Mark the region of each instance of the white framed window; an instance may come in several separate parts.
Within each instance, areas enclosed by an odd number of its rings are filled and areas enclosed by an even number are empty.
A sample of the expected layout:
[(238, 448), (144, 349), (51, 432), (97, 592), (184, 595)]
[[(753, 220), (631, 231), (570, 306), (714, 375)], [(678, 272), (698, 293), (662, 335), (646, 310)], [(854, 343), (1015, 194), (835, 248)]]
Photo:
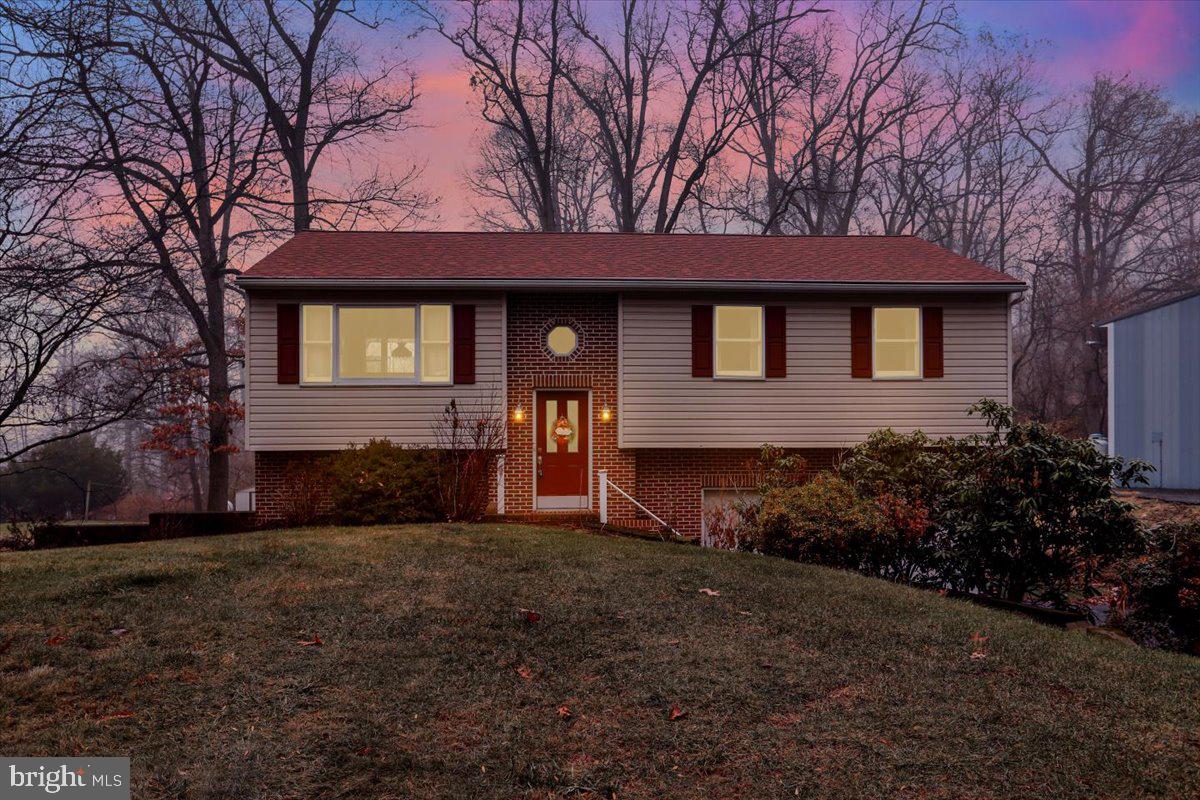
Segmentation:
[(451, 334), (452, 308), (449, 304), (398, 305), (303, 304), (301, 311), (301, 383), (308, 384), (392, 384), (416, 383), (447, 384), (451, 382)]
[(328, 305), (303, 305), (301, 317), (301, 382), (306, 383), (330, 383), (333, 378), (333, 307)]
[(714, 309), (714, 377), (739, 378), (762, 378), (764, 374), (764, 306), (716, 305)]
[(451, 305), (421, 305), (420, 309), (421, 341), (420, 345), (421, 383), (449, 383), (451, 379)]
[(921, 311), (919, 307), (874, 307), (873, 312), (873, 348), (872, 361), (875, 378), (921, 378)]

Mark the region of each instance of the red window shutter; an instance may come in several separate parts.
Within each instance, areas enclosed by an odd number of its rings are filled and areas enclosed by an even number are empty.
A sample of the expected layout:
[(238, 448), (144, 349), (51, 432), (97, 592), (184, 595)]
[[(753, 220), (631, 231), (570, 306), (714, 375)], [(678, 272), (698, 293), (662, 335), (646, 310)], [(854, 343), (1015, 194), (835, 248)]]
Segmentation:
[(453, 309), (452, 337), (453, 341), (453, 384), (475, 384), (475, 362), (476, 340), (475, 306), (454, 304)]
[(300, 322), (299, 305), (294, 303), (281, 304), (276, 306), (277, 320), (277, 383), (282, 384), (298, 384), (300, 376)]
[(697, 305), (692, 307), (692, 377), (713, 377), (713, 306), (709, 305)]
[(779, 378), (786, 377), (787, 355), (786, 306), (766, 306), (765, 311), (765, 378)]
[(942, 378), (944, 374), (943, 321), (943, 309), (939, 307), (922, 307), (922, 343), (923, 349), (922, 358), (924, 377), (929, 378)]
[(872, 352), (872, 309), (868, 307), (851, 307), (850, 312), (851, 377), (856, 378), (869, 378), (873, 377)]

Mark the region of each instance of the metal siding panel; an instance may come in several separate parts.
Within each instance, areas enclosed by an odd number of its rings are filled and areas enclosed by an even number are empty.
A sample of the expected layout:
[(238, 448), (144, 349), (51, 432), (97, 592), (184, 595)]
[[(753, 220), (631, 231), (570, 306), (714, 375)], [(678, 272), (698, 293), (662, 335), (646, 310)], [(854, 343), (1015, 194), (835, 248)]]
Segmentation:
[(1200, 488), (1200, 296), (1182, 303), (1179, 333), (1179, 361), (1181, 373), (1179, 391), (1181, 459), (1180, 482), (1183, 488)]
[[(1151, 484), (1168, 488), (1200, 488), (1200, 296), (1113, 323), (1116, 341), (1109, 344), (1113, 348), (1114, 368), (1110, 387), (1113, 397), (1117, 453), (1123, 457), (1145, 460), (1160, 469), (1151, 479)], [(1153, 441), (1156, 431), (1162, 434), (1162, 447)]]

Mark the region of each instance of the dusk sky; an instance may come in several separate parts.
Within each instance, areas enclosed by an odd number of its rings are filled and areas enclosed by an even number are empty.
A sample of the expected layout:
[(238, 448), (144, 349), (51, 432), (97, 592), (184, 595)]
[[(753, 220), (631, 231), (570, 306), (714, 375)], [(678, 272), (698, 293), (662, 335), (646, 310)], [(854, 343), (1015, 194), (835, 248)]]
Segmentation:
[[(1200, 0), (1151, 0), (1108, 2), (1089, 0), (1006, 0), (1002, 2), (976, 0), (958, 3), (960, 25), (969, 33), (984, 29), (1019, 34), (1036, 43), (1048, 79), (1056, 88), (1067, 89), (1084, 84), (1097, 69), (1117, 74), (1127, 73), (1165, 87), (1172, 99), (1191, 109), (1200, 108)], [(435, 228), (460, 229), (475, 227), (461, 176), (470, 167), (481, 122), (461, 59), (444, 43), (427, 33), (414, 41), (390, 42), (414, 57), (421, 95), (417, 108), (422, 128), (361, 157), (385, 163), (409, 161), (425, 164), (425, 185), (442, 199)], [(367, 166), (358, 162), (355, 172)]]

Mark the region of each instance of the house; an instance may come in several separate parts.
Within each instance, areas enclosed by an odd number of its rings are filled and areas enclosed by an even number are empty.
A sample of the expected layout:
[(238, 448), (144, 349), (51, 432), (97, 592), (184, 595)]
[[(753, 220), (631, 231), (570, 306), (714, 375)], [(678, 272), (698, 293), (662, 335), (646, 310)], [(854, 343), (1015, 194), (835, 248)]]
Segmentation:
[(1137, 310), (1097, 323), (1107, 329), (1107, 362), (1108, 384), (1107, 434), (1109, 454), (1147, 461), (1158, 469), (1149, 479), (1152, 486), (1168, 489), (1200, 489), (1200, 290)]
[(880, 426), (946, 437), (980, 432), (984, 425), (965, 410), (981, 397), (1011, 399), (1010, 304), (1023, 283), (918, 238), (615, 234), (303, 232), (265, 257), (237, 280), (248, 296), (247, 444), (255, 454), (257, 510), (266, 521), (277, 515), (288, 464), (378, 436), (410, 444), (432, 444), (432, 421), (448, 401), (494, 404), (507, 420), (507, 453), (491, 487), (497, 510), (510, 515), (604, 509), (614, 522), (641, 516), (626, 496), (685, 535), (698, 535), (706, 495), (735, 493), (753, 485), (747, 466), (763, 442), (790, 448), (821, 468)]

